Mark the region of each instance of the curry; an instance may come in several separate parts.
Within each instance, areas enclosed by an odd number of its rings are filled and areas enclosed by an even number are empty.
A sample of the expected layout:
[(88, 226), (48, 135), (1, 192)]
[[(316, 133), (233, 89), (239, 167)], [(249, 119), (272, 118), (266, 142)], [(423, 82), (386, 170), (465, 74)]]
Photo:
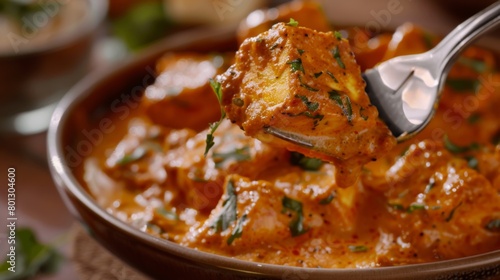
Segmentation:
[[(168, 53), (157, 63), (158, 79), (145, 92), (139, 108), (121, 122), (123, 133), (111, 135), (85, 160), (83, 177), (90, 192), (101, 206), (120, 219), (145, 232), (194, 249), (255, 262), (315, 268), (355, 268), (389, 266), (429, 262), (458, 258), (500, 249), (500, 90), (500, 77), (493, 52), (476, 47), (467, 48), (450, 72), (436, 115), (427, 127), (413, 139), (396, 145), (362, 89), (361, 71), (394, 56), (422, 52), (434, 46), (440, 38), (410, 24), (403, 25), (392, 34), (386, 33), (374, 37), (355, 28), (349, 28), (340, 33), (314, 33), (329, 51), (337, 47), (346, 69), (320, 67), (311, 60), (321, 51), (300, 42), (283, 45), (283, 59), (269, 64), (275, 55), (262, 55), (262, 72), (246, 69), (241, 56), (252, 55), (252, 51), (268, 52), (285, 32), (302, 35), (309, 31), (305, 20), (297, 26), (275, 25), (269, 32), (245, 39), (239, 53)], [(282, 121), (295, 129), (316, 128), (319, 132), (327, 119), (339, 129), (332, 132), (332, 137), (353, 133), (359, 124), (370, 130), (372, 142), (341, 142), (338, 153), (329, 158), (317, 158), (305, 151), (263, 139), (257, 134), (270, 118), (254, 110), (254, 119), (247, 123), (250, 103), (266, 107), (265, 101), (288, 105), (276, 109), (292, 108)], [(283, 74), (282, 93), (263, 93), (269, 98), (262, 101), (251, 94), (241, 96), (240, 87), (257, 87), (272, 80), (273, 74), (267, 66), (280, 68)], [(348, 153), (358, 165), (354, 178), (344, 180), (338, 173)], [(308, 86), (322, 90), (335, 85), (335, 99), (326, 94), (322, 101), (315, 92), (300, 84), (301, 76)], [(297, 114), (309, 110), (314, 114), (328, 115), (320, 120)], [(243, 77), (237, 88), (227, 80), (239, 75)], [(330, 55), (326, 60), (331, 64), (339, 63), (335, 55)], [(345, 108), (348, 98), (351, 103), (351, 114)], [(251, 29), (239, 34), (254, 34)], [(366, 144), (379, 148), (370, 151)], [(342, 77), (337, 83), (332, 77)], [(225, 106), (222, 113), (219, 101)]]

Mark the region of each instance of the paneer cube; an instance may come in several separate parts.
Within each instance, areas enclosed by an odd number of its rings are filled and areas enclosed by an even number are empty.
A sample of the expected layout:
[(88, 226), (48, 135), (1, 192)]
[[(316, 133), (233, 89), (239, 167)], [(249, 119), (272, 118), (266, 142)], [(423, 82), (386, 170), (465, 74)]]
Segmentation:
[(208, 127), (208, 123), (215, 121), (220, 117), (220, 107), (217, 99), (213, 94), (208, 82), (210, 78), (223, 72), (227, 67), (226, 65), (231, 61), (232, 56), (222, 55), (210, 55), (190, 53), (181, 53), (177, 54), (167, 54), (157, 63), (157, 71), (159, 74), (154, 83), (146, 89), (142, 102), (147, 114), (154, 123), (175, 129), (190, 128), (198, 131)]
[[(248, 136), (256, 137), (262, 141), (334, 163), (337, 168), (336, 177), (338, 186), (346, 187), (354, 184), (363, 164), (375, 159), (389, 150), (395, 145), (396, 141), (386, 126), (378, 117), (378, 110), (373, 106), (364, 90), (365, 84), (347, 41), (338, 33), (329, 32), (325, 33), (291, 24), (278, 23), (271, 29), (258, 36), (245, 40), (237, 53), (235, 63), (224, 74), (217, 77), (222, 87), (223, 97), (222, 103), (229, 119), (240, 126)], [(316, 144), (313, 149), (282, 140), (264, 132), (269, 126), (298, 136)]]

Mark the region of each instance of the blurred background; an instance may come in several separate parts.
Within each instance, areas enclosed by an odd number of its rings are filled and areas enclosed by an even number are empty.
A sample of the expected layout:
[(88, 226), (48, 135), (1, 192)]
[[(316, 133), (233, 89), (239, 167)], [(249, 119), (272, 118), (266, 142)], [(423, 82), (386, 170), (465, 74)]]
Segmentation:
[[(75, 221), (70, 216), (61, 202), (49, 175), (45, 153), (45, 132), (53, 110), (58, 101), (74, 86), (88, 75), (96, 75), (140, 54), (159, 41), (168, 40), (170, 35), (193, 29), (214, 26), (237, 29), (240, 24), (252, 22), (246, 15), (259, 8), (272, 7), (288, 2), (283, 0), (53, 0), (0, 0), (0, 142), (0, 171), (4, 175), (9, 167), (16, 167), (18, 177), (17, 190), (18, 211), (20, 224), (30, 228), (41, 242), (52, 242), (56, 239), (61, 240), (57, 246), (66, 260), (54, 273), (41, 275), (35, 279), (76, 279), (77, 274), (71, 264), (71, 250), (67, 238)], [(437, 35), (444, 35), (466, 18), (495, 1), (491, 0), (426, 0), (415, 1), (409, 0), (318, 0), (334, 26), (360, 25), (372, 31), (392, 30), (405, 22), (414, 22)], [(0, 231), (0, 260), (4, 255), (6, 235)], [(0, 189), (0, 205), (4, 209), (6, 198), (6, 187)], [(499, 34), (492, 34), (493, 41)]]

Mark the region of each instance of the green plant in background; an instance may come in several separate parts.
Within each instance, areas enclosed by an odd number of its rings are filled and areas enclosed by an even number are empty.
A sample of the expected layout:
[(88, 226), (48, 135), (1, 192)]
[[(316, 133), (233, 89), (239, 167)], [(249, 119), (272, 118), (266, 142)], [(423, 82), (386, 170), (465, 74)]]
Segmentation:
[(8, 246), (9, 247), (15, 245), (15, 272), (10, 271), (11, 264), (7, 262), (9, 258), (8, 256), (0, 265), (0, 279), (7, 280), (29, 279), (39, 273), (49, 274), (54, 273), (58, 270), (63, 258), (53, 246), (43, 244), (38, 241), (34, 232), (28, 228), (18, 228), (15, 237), (16, 243)]
[(42, 10), (42, 6), (33, 1), (9, 0), (0, 0), (0, 14), (7, 16), (14, 20), (21, 22), (23, 17), (28, 16)]
[(174, 24), (170, 19), (168, 19), (164, 11), (163, 2), (156, 1), (152, 2), (149, 1), (144, 3), (140, 3), (136, 5), (125, 14), (119, 18), (112, 22), (112, 31), (114, 35), (123, 41), (130, 50), (135, 51), (163, 37)]

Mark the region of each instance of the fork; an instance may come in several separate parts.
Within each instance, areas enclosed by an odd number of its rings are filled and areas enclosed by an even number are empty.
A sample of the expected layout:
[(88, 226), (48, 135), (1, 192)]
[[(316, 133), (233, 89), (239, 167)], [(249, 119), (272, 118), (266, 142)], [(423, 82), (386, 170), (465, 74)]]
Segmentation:
[[(441, 90), (449, 70), (461, 51), (475, 39), (497, 25), (500, 21), (500, 0), (471, 17), (459, 25), (436, 46), (432, 49), (422, 54), (395, 57), (380, 64), (375, 68), (367, 70), (362, 76), (366, 83), (366, 91), (372, 103), (379, 110), (379, 115), (399, 142), (409, 139), (425, 127), (433, 116), (438, 104)], [(314, 148), (315, 144), (303, 138), (299, 135), (290, 133), (270, 126), (266, 132), (284, 140), (309, 148)]]

